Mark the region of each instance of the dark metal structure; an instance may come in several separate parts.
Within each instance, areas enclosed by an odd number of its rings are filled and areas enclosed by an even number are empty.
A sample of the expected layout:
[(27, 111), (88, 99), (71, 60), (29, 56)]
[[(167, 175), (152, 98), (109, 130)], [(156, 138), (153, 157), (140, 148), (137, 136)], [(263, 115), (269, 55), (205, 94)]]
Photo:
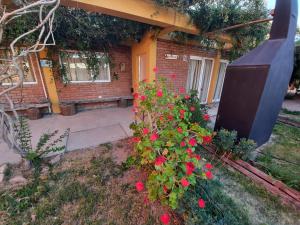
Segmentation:
[(277, 0), (276, 5), (274, 18), (269, 39), (246, 55), (233, 62), (227, 69), (225, 80), (215, 127), (215, 131), (224, 128), (230, 130), (237, 130), (239, 138), (244, 137), (256, 141), (258, 145), (262, 145), (269, 140), (271, 134), (281, 108), (293, 70), (294, 54), (294, 41), (296, 32), (298, 11), (297, 0)]

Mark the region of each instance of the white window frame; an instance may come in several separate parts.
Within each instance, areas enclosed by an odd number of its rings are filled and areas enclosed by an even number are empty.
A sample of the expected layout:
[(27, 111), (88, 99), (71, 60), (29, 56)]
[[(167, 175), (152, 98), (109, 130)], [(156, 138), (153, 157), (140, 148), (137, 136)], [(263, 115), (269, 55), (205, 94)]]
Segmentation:
[[(221, 67), (221, 63), (225, 63), (226, 65), (225, 73), (222, 81), (222, 91), (223, 89), (224, 83), (226, 74), (227, 68), (229, 64), (229, 61), (227, 60), (221, 59), (220, 61), (220, 65)], [(213, 99), (212, 101), (213, 103), (217, 103), (221, 101), (220, 100), (221, 96), (219, 99), (215, 99), (213, 95)], [(219, 76), (220, 69), (219, 67), (218, 76)], [(214, 93), (216, 90), (216, 85), (215, 88)], [(216, 84), (217, 86), (217, 83)]]
[[(70, 80), (69, 82), (73, 84), (77, 84), (90, 83), (110, 83), (111, 81), (111, 73), (110, 66), (108, 63), (108, 69), (109, 79), (107, 80), (100, 80), (96, 79), (98, 80), (81, 81), (76, 81)], [(71, 50), (60, 50), (63, 52), (71, 53), (75, 54), (81, 51)], [(62, 65), (63, 61), (62, 63), (62, 60), (60, 55), (59, 58), (60, 65)], [(102, 52), (95, 52), (98, 53), (102, 54)]]
[(201, 104), (207, 104), (208, 100), (208, 99), (212, 78), (215, 62), (214, 58), (205, 57), (199, 56), (190, 56), (190, 59), (193, 60), (200, 60), (202, 61), (201, 74), (199, 82), (197, 92), (198, 90), (198, 96), (200, 99), (200, 94), (201, 94), (199, 90), (202, 85), (203, 79), (203, 75), (205, 64), (205, 60), (212, 60), (212, 67), (211, 71), (210, 76), (208, 87), (206, 98), (206, 100), (205, 102), (201, 102)]
[[(30, 54), (28, 54), (27, 58), (29, 65), (29, 69), (35, 80), (36, 81), (32, 81), (26, 82), (28, 81), (23, 81), (23, 85), (37, 85), (38, 83), (37, 78), (34, 67), (32, 61), (31, 57), (33, 56)], [(17, 83), (15, 82), (11, 83), (2, 83), (2, 86), (7, 86), (14, 85)], [(4, 50), (5, 49), (0, 49), (0, 50)], [(36, 57), (35, 54), (34, 57)], [(38, 66), (40, 66), (39, 63)]]

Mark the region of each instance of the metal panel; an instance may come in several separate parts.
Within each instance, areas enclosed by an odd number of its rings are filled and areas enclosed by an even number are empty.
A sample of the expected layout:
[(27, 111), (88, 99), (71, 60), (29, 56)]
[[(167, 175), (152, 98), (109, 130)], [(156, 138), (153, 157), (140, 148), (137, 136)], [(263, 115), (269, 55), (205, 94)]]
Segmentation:
[(222, 128), (238, 131), (238, 136), (252, 139), (261, 145), (268, 141), (270, 137), (281, 107), (293, 69), (294, 47), (294, 41), (297, 23), (297, 0), (277, 0), (276, 4), (275, 15), (270, 35), (270, 39), (246, 55), (229, 65), (227, 70), (216, 123), (215, 130)]

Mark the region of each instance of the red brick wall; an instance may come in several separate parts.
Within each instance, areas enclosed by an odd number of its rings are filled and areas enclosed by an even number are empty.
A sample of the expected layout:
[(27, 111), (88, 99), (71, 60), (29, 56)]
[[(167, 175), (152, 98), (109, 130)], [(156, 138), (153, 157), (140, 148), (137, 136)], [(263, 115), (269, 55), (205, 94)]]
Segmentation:
[[(177, 89), (181, 87), (186, 87), (186, 84), (188, 72), (189, 60), (190, 56), (198, 56), (212, 58), (216, 57), (216, 53), (214, 50), (208, 51), (199, 47), (190, 45), (180, 44), (175, 43), (171, 41), (163, 40), (158, 40), (157, 47), (157, 65), (158, 71), (159, 76), (166, 77), (170, 79), (170, 74), (175, 74), (176, 78), (173, 83), (175, 88)], [(179, 55), (179, 59), (175, 60), (171, 60), (165, 59), (165, 54)], [(183, 61), (183, 57), (186, 56), (187, 61)]]
[[(22, 88), (18, 88), (9, 93), (9, 94), (14, 102), (15, 103), (17, 104), (22, 103), (43, 103), (47, 101), (44, 93), (40, 75), (41, 73), (39, 69), (39, 62), (37, 56), (34, 54), (30, 54), (28, 61), (29, 59), (30, 68), (32, 73), (35, 77), (37, 82), (36, 84), (24, 84)], [(6, 98), (1, 98), (0, 102), (5, 104), (7, 103), (5, 99)], [(5, 90), (3, 89), (9, 87), (7, 86), (0, 86), (0, 91)]]
[[(59, 97), (60, 101), (80, 100), (85, 99), (97, 99), (100, 95), (103, 98), (108, 97), (129, 96), (131, 95), (132, 81), (131, 48), (124, 46), (120, 46), (111, 49), (110, 54), (114, 67), (110, 68), (111, 78), (111, 82), (103, 83), (94, 82), (86, 83), (70, 83), (64, 86), (57, 78), (56, 83)], [(125, 72), (120, 71), (120, 63), (125, 63), (126, 67)], [(118, 80), (114, 79), (114, 73), (118, 74), (119, 78)]]

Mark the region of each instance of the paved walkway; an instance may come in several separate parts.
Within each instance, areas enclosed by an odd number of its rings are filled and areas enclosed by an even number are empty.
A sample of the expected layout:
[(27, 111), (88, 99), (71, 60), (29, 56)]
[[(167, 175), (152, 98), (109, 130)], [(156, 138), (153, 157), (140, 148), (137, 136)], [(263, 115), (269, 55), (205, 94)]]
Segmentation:
[(290, 111), (296, 111), (300, 112), (300, 96), (297, 96), (296, 98), (289, 100), (285, 100), (283, 104), (282, 108), (288, 109)]
[[(43, 133), (56, 131), (58, 129), (61, 135), (66, 129), (70, 128), (70, 133), (69, 137), (65, 139), (66, 145), (66, 150), (69, 151), (85, 148), (97, 146), (97, 145), (130, 137), (132, 133), (128, 126), (133, 122), (133, 117), (132, 108), (113, 108), (103, 109), (81, 112), (73, 116), (50, 115), (38, 120), (28, 121), (32, 132), (32, 143), (35, 147), (40, 137)], [(21, 158), (11, 150), (9, 150), (5, 143), (0, 143), (0, 165), (4, 163), (16, 163), (20, 162)]]
[[(70, 128), (70, 133), (69, 137), (65, 139), (66, 145), (66, 150), (69, 151), (85, 148), (97, 146), (97, 145), (130, 137), (132, 133), (128, 126), (132, 123), (134, 117), (132, 112), (132, 108), (113, 108), (103, 109), (81, 112), (73, 116), (68, 117), (59, 115), (49, 115), (39, 120), (29, 121), (32, 133), (32, 143), (35, 147), (40, 137), (43, 133), (59, 130), (61, 135), (66, 129)], [(8, 149), (5, 143), (0, 143), (0, 166), (4, 163), (18, 163), (21, 159), (19, 155)], [(292, 111), (300, 111), (300, 99), (298, 100), (286, 100), (283, 104), (283, 108), (287, 108)], [(218, 108), (218, 104), (209, 106), (208, 114), (211, 118), (210, 128), (213, 128), (214, 126)]]

